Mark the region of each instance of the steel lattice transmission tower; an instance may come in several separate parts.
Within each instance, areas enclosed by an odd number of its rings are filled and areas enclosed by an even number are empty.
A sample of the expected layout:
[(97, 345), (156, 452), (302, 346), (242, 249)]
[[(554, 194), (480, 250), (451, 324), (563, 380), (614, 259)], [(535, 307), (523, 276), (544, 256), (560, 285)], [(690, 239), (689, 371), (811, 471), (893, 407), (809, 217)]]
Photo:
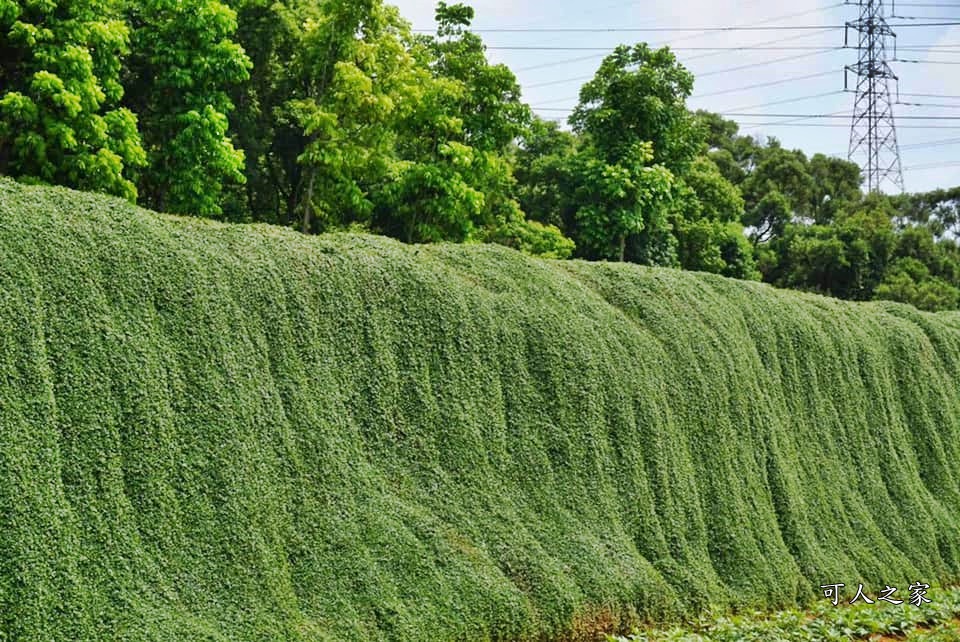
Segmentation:
[[(896, 35), (886, 21), (883, 0), (861, 0), (857, 3), (848, 0), (847, 4), (859, 4), (860, 14), (858, 20), (846, 23), (845, 43), (848, 47), (851, 30), (857, 33), (859, 58), (857, 64), (846, 67), (846, 71), (856, 75), (857, 82), (850, 137), (848, 159), (861, 165), (869, 192), (879, 191), (883, 182), (889, 182), (904, 191), (903, 175), (889, 83), (899, 81), (888, 63), (888, 43), (892, 44), (894, 59), (896, 54)], [(849, 74), (845, 72), (845, 89), (849, 89), (847, 78)]]

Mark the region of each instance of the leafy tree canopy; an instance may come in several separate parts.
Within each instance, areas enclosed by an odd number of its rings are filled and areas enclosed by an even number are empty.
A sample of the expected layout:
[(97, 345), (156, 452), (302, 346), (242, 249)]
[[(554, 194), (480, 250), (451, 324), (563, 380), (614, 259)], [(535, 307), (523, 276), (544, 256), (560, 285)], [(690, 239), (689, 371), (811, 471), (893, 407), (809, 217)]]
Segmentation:
[(26, 181), (54, 183), (136, 199), (135, 169), (146, 164), (134, 113), (119, 106), (123, 93), (120, 75), (122, 57), (128, 53), (129, 30), (110, 2), (98, 0), (68, 0), (60, 2), (15, 2), (0, 0), (0, 173), (15, 175)]
[(249, 79), (250, 61), (241, 47), (232, 40), (236, 31), (236, 13), (217, 0), (136, 0), (128, 5), (128, 20), (133, 26), (133, 54), (129, 59), (127, 105), (140, 116), (141, 128), (150, 162), (140, 181), (142, 199), (148, 206), (171, 212), (216, 217), (221, 215), (223, 184), (244, 182), (244, 154), (234, 146), (228, 135), (228, 114), (233, 108), (227, 89)]

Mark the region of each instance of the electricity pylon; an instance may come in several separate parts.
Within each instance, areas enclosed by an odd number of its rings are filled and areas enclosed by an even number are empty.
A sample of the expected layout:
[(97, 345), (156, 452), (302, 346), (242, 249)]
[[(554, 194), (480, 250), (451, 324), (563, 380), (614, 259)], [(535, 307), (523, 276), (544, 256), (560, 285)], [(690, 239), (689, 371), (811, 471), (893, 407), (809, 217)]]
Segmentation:
[[(882, 185), (887, 181), (904, 192), (904, 182), (891, 96), (890, 81), (897, 83), (898, 79), (888, 63), (888, 43), (892, 44), (893, 52), (896, 58), (896, 35), (886, 21), (883, 0), (862, 0), (848, 4), (859, 4), (860, 14), (858, 20), (846, 23), (845, 45), (849, 46), (850, 30), (857, 32), (859, 58), (857, 64), (846, 67), (846, 71), (855, 74), (857, 81), (850, 136), (848, 159), (860, 164), (869, 192), (880, 191)], [(845, 90), (849, 87), (845, 72)]]

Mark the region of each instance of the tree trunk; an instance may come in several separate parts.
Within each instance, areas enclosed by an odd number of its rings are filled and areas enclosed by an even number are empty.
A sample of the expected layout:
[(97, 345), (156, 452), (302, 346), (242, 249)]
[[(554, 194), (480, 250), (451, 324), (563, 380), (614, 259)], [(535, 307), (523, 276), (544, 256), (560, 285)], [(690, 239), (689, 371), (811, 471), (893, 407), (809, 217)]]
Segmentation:
[(315, 171), (311, 170), (305, 198), (302, 231), (305, 234), (309, 234), (311, 230), (313, 206), (312, 200), (315, 178)]
[(625, 258), (626, 235), (624, 234), (619, 237), (619, 262), (624, 262)]

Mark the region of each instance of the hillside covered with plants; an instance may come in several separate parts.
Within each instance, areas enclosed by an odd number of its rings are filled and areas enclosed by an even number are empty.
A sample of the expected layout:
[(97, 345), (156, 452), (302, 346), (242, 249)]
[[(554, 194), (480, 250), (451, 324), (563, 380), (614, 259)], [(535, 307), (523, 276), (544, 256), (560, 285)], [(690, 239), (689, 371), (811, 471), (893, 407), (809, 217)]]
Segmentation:
[(850, 303), (710, 275), (623, 264), (541, 260), (495, 245), (410, 245), (370, 235), (307, 236), (277, 227), (236, 225), (153, 214), (114, 198), (0, 181), (0, 640), (475, 640), (592, 639), (599, 630), (627, 632), (642, 620), (664, 621), (712, 609), (790, 607), (820, 598), (820, 584), (956, 584), (960, 570), (960, 316), (887, 303)]

